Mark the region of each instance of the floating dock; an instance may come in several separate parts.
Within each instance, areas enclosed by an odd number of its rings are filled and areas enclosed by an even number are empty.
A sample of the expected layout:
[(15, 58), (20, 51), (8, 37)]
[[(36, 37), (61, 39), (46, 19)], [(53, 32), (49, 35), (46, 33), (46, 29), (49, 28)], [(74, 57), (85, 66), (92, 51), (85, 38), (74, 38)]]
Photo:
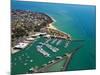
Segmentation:
[[(12, 55), (11, 63), (12, 75), (15, 74), (23, 74), (39, 72), (53, 71), (60, 71), (64, 69), (64, 66), (63, 66), (66, 62), (68, 63), (69, 61), (68, 56), (65, 54), (68, 54), (74, 51), (72, 50), (78, 47), (82, 44), (83, 41), (82, 40), (78, 41), (62, 39), (62, 40), (57, 38), (45, 38), (42, 36), (38, 38), (25, 48), (21, 50), (20, 51), (13, 54)], [(50, 57), (48, 57), (42, 54), (41, 52), (37, 51), (37, 48), (36, 48), (39, 44), (46, 53), (50, 54)], [(59, 49), (58, 51), (54, 52), (50, 49), (55, 49), (55, 48)], [(46, 47), (48, 46), (44, 44), (48, 44), (53, 48)], [(57, 45), (56, 43), (60, 40), (62, 41)], [(53, 43), (51, 42), (55, 40), (55, 39), (56, 39), (58, 40)], [(58, 62), (58, 65), (59, 65), (61, 66), (58, 66), (59, 68), (56, 67), (55, 66), (57, 65)], [(65, 46), (67, 42), (68, 44), (68, 45), (66, 48)], [(44, 43), (41, 46), (40, 42)], [(62, 59), (65, 59), (65, 57), (67, 61), (65, 62), (66, 61)], [(62, 64), (62, 68), (61, 65), (59, 64), (61, 62)], [(53, 70), (54, 68), (54, 66), (55, 68), (55, 70)], [(48, 69), (48, 70), (45, 69), (49, 68)], [(59, 61), (62, 60), (64, 61)]]

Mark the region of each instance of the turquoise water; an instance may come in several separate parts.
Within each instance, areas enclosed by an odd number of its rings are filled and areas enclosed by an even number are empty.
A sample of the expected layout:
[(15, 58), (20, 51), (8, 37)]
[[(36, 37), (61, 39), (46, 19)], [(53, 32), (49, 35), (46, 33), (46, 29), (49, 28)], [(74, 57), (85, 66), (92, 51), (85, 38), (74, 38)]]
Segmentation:
[[(48, 62), (54, 60), (58, 60), (54, 58), (56, 58), (56, 56), (58, 56), (65, 57), (63, 56), (67, 53), (73, 52), (73, 49), (75, 49), (81, 45), (82, 45), (83, 42), (81, 41), (74, 42), (76, 41), (70, 41), (69, 46), (65, 47), (67, 48), (64, 47), (66, 42), (69, 42), (66, 40), (62, 39), (62, 42), (57, 45), (56, 44), (59, 39), (57, 39), (57, 41), (52, 44), (52, 41), (56, 39), (52, 39), (47, 43), (50, 45), (59, 49), (55, 54), (55, 52), (51, 52), (53, 51), (45, 45), (41, 47), (43, 48), (42, 49), (50, 54), (50, 57), (47, 57), (38, 52), (36, 46), (39, 45), (37, 46), (41, 45), (39, 44), (40, 42), (45, 43), (47, 39), (42, 37), (41, 37), (37, 39), (36, 39), (35, 43), (34, 40), (31, 45), (30, 45), (18, 52), (14, 54), (12, 54), (12, 59), (11, 64), (12, 64), (11, 68), (12, 70), (11, 74), (13, 75), (16, 74), (24, 74), (30, 71), (28, 70), (33, 67), (34, 69), (37, 65), (38, 68), (37, 69), (44, 67), (43, 66), (43, 64), (48, 64)], [(55, 67), (55, 68), (53, 67), (54, 69), (51, 70), (54, 71), (52, 70), (56, 69), (56, 71), (59, 71), (60, 67), (58, 66), (59, 68)], [(63, 65), (64, 61), (61, 63), (63, 64), (59, 63), (62, 65)], [(56, 66), (58, 64), (54, 65)], [(30, 62), (31, 61), (33, 62)]]
[(80, 5), (64, 4), (47, 3), (33, 2), (20, 2), (12, 1), (12, 6), (11, 4), (12, 9), (13, 9), (30, 10), (36, 12), (42, 12), (47, 14), (55, 19), (57, 21), (54, 24), (58, 29), (70, 34), (72, 37), (72, 39), (80, 39), (85, 40), (85, 44), (83, 48), (78, 51), (73, 57), (69, 65), (68, 70), (78, 70), (91, 69), (95, 69), (96, 65), (95, 60), (96, 60), (95, 56), (96, 58), (95, 50), (96, 52), (95, 42), (96, 36), (95, 38), (96, 32), (96, 28), (95, 26), (96, 24), (95, 18), (96, 19), (95, 13), (96, 14), (95, 10), (96, 8), (95, 6), (85, 5)]

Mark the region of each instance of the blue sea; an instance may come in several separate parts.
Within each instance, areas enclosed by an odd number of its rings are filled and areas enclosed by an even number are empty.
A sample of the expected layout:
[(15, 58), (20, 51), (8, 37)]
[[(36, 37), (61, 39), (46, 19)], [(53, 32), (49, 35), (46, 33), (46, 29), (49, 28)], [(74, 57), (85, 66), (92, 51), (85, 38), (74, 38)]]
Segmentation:
[(12, 0), (11, 9), (12, 9), (29, 10), (35, 12), (42, 12), (47, 14), (55, 19), (56, 21), (53, 25), (60, 30), (65, 32), (71, 35), (72, 39), (76, 39), (85, 40), (84, 43), (84, 47), (79, 50), (73, 57), (70, 63), (69, 64), (68, 69), (69, 71), (74, 70), (78, 70), (95, 69), (96, 67), (96, 45), (95, 47), (96, 41), (96, 14), (95, 9), (96, 11), (96, 6), (88, 5), (84, 5), (68, 4), (63, 4), (51, 3), (35, 2), (31, 2), (25, 1), (27, 2), (19, 1)]

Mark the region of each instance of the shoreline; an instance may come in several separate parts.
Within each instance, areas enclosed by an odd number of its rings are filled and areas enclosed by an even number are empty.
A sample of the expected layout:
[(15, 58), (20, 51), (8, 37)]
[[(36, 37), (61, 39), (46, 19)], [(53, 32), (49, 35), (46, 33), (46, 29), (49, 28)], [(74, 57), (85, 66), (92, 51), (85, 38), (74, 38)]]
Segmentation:
[[(53, 24), (57, 21), (52, 17), (50, 15), (50, 17), (53, 21), (53, 22), (49, 24), (48, 28), (54, 29), (58, 30)], [(48, 15), (48, 14), (47, 13), (47, 15)]]
[(51, 23), (50, 23), (48, 28), (59, 30)]
[[(52, 29), (53, 29), (62, 33), (66, 35), (70, 36), (70, 35), (60, 30), (54, 26), (54, 23), (57, 21), (55, 19), (51, 17), (53, 20), (53, 22), (48, 24), (47, 28)], [(13, 54), (13, 51), (15, 54), (16, 52), (15, 50), (15, 53), (13, 47), (12, 46), (12, 50), (11, 48)], [(34, 34), (30, 34), (29, 37), (32, 35)], [(18, 51), (17, 49), (17, 52), (19, 52), (21, 50)]]
[(50, 22), (49, 27), (46, 28), (48, 28), (56, 30), (67, 35), (71, 38), (70, 34), (69, 34), (65, 32), (60, 30), (53, 25), (54, 21), (53, 23), (51, 23)]

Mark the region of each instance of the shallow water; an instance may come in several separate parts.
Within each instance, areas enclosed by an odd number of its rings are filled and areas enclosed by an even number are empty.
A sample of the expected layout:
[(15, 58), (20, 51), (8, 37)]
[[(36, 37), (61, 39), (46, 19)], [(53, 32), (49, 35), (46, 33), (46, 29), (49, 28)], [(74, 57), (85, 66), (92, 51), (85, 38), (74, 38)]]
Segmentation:
[(91, 69), (95, 69), (95, 63), (96, 65), (95, 60), (96, 60), (95, 57), (96, 56), (95, 51), (96, 50), (95, 43), (96, 40), (95, 39), (96, 32), (95, 28), (96, 23), (95, 18), (96, 20), (95, 16), (96, 18), (95, 13), (96, 15), (95, 10), (96, 9), (95, 6), (83, 5), (79, 5), (65, 4), (61, 4), (47, 3), (31, 2), (18, 2), (12, 1), (12, 9), (13, 9), (30, 10), (36, 12), (42, 12), (47, 14), (55, 19), (57, 21), (54, 23), (55, 27), (56, 27), (60, 30), (70, 34), (72, 37), (72, 39), (80, 39), (85, 40), (85, 42), (84, 47), (79, 50), (73, 57), (69, 65), (68, 70), (76, 70)]

